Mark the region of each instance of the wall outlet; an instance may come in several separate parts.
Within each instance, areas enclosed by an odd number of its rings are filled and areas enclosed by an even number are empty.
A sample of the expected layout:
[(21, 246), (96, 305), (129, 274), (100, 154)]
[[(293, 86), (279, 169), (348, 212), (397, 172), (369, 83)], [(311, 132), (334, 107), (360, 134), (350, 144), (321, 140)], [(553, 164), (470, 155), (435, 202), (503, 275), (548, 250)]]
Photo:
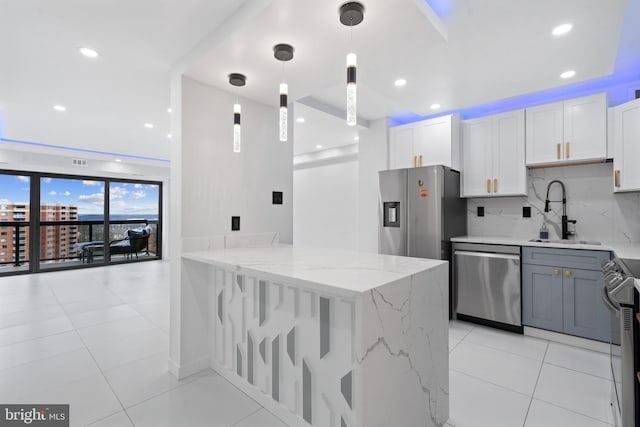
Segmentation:
[(234, 231), (239, 231), (240, 229), (240, 217), (238, 216), (232, 216), (231, 226), (231, 230)]
[(523, 218), (530, 218), (531, 216), (531, 207), (529, 206), (523, 206), (523, 212), (522, 214)]
[(283, 192), (275, 191), (273, 191), (272, 194), (272, 204), (277, 205), (282, 205), (283, 203)]
[(480, 217), (484, 217), (485, 215), (485, 210), (483, 206), (478, 206), (477, 209), (477, 216)]

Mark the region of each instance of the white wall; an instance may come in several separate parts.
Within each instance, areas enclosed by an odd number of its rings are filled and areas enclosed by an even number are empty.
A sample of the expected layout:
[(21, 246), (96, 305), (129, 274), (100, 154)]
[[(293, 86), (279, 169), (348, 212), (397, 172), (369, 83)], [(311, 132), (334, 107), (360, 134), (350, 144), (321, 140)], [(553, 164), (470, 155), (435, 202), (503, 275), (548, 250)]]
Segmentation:
[(304, 168), (299, 168), (294, 171), (294, 245), (330, 248), (350, 250), (357, 250), (358, 244), (358, 162), (349, 157), (347, 161), (339, 158), (328, 164), (310, 165)]
[(387, 169), (388, 161), (388, 136), (386, 119), (370, 122), (369, 128), (360, 132), (359, 150), (358, 203), (358, 251), (378, 253), (379, 199), (379, 186), (378, 171)]
[[(358, 130), (359, 140), (357, 144), (346, 145), (299, 155), (294, 158), (294, 244), (299, 245), (345, 249), (378, 253), (378, 171), (387, 169), (387, 127), (385, 119), (370, 122), (368, 127), (361, 126)], [(322, 142), (335, 135), (335, 129), (317, 130), (322, 133), (313, 135), (314, 141), (331, 146), (334, 141)], [(330, 126), (344, 126), (344, 120), (340, 118)]]
[[(231, 216), (241, 216), (241, 233), (271, 231), (279, 232), (281, 242), (292, 242), (292, 142), (279, 142), (277, 123), (278, 109), (241, 98), (242, 112), (242, 153), (234, 153), (232, 147), (232, 126), (234, 95), (187, 78), (183, 81), (182, 102), (182, 171), (181, 178), (182, 238), (209, 236), (231, 232)], [(272, 191), (283, 191), (284, 205), (272, 205)]]

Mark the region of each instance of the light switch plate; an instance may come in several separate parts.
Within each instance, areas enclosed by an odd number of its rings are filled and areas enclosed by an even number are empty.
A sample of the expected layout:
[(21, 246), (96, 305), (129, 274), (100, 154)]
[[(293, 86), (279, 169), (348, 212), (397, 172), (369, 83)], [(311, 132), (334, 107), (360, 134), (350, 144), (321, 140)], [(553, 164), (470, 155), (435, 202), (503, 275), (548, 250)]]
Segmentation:
[(240, 217), (238, 216), (232, 216), (231, 226), (231, 230), (234, 231), (239, 231), (240, 229)]
[(283, 203), (283, 192), (277, 191), (273, 191), (272, 194), (272, 204), (277, 205), (282, 205)]

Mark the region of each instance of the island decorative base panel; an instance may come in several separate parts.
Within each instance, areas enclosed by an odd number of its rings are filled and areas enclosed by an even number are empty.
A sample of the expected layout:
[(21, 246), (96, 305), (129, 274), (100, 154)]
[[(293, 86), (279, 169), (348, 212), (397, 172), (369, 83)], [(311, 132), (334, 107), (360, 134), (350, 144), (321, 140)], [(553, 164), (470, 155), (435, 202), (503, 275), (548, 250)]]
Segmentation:
[(347, 296), (286, 282), (269, 280), (266, 276), (212, 266), (210, 287), (211, 367), (289, 425), (304, 427), (312, 426), (335, 427), (443, 426), (448, 417), (448, 265), (443, 265), (362, 293)]

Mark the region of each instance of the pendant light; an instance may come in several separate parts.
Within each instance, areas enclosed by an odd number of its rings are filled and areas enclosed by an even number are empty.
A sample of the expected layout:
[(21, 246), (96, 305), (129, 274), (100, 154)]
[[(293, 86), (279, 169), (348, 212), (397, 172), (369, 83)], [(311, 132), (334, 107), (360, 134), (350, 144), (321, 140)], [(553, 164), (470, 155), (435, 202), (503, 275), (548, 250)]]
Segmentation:
[[(237, 92), (236, 93), (236, 102), (233, 108), (234, 115), (233, 116), (233, 150), (236, 154), (241, 152), (241, 106), (238, 101)], [(246, 82), (246, 77), (242, 74), (237, 73), (229, 74), (229, 82), (232, 86), (239, 87), (245, 86)]]
[[(346, 56), (347, 74), (347, 103), (346, 107), (347, 113), (347, 125), (354, 126), (357, 124), (356, 79), (356, 54), (352, 51)], [(359, 24), (363, 21), (364, 15), (364, 6), (358, 2), (346, 2), (339, 8), (340, 22), (344, 25), (350, 27), (351, 35), (351, 46), (352, 44), (352, 27)]]
[(279, 135), (280, 141), (287, 142), (288, 116), (288, 86), (284, 79), (284, 62), (289, 61), (293, 58), (294, 49), (291, 45), (285, 44), (277, 44), (273, 49), (275, 58), (283, 63), (283, 81), (280, 85), (280, 97), (279, 120)]

